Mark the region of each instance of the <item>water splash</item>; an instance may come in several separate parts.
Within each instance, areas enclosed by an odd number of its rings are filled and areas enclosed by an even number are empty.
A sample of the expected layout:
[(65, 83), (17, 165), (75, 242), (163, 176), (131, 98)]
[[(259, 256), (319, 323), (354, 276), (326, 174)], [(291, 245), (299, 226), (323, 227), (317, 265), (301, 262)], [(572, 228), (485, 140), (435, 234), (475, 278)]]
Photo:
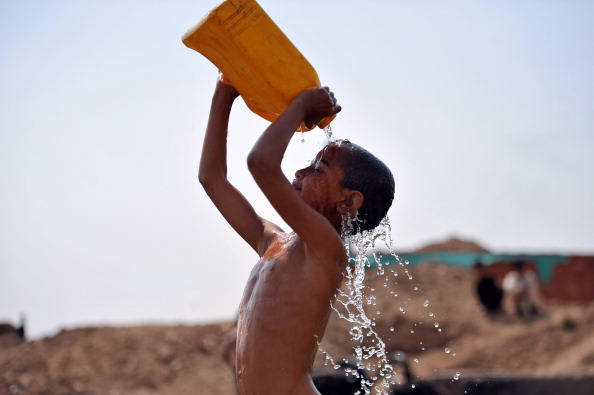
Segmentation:
[[(377, 265), (378, 272), (382, 277), (385, 273), (381, 258), (375, 248), (376, 241), (381, 240), (391, 249), (392, 244), (391, 235), (391, 230), (388, 218), (384, 218), (378, 227), (372, 230), (352, 234), (358, 220), (355, 214), (343, 217), (342, 237), (345, 241), (345, 250), (349, 258), (349, 264), (346, 271), (344, 286), (338, 290), (332, 307), (339, 317), (352, 324), (349, 333), (354, 344), (353, 348), (357, 367), (373, 374), (367, 380), (361, 379), (361, 387), (365, 394), (369, 394), (372, 386), (377, 394), (388, 394), (389, 387), (395, 384), (394, 378), (394, 370), (387, 356), (385, 343), (375, 329), (375, 316), (368, 317), (363, 304), (375, 305), (376, 296), (365, 297), (363, 291), (365, 287), (364, 283), (366, 267), (371, 267), (367, 252), (372, 250), (372, 256)], [(356, 254), (351, 254), (351, 249), (355, 250)], [(392, 256), (397, 256), (392, 250)], [(378, 310), (376, 315), (381, 314)]]
[[(351, 324), (349, 334), (353, 343), (353, 353), (355, 358), (356, 369), (345, 369), (347, 375), (352, 375), (360, 379), (361, 389), (358, 393), (370, 394), (389, 395), (393, 386), (401, 383), (396, 381), (397, 376), (386, 349), (386, 344), (378, 332), (375, 320), (381, 315), (379, 310), (369, 315), (365, 310), (377, 305), (377, 298), (373, 293), (377, 291), (371, 287), (366, 289), (364, 282), (366, 269), (374, 266), (377, 275), (386, 277), (382, 288), (398, 299), (400, 292), (391, 291), (389, 284), (395, 285), (402, 280), (412, 281), (413, 277), (409, 270), (409, 262), (400, 259), (394, 250), (390, 223), (387, 215), (375, 229), (353, 234), (359, 220), (356, 214), (343, 217), (341, 237), (344, 241), (345, 251), (349, 259), (342, 287), (338, 289), (331, 306), (337, 316)], [(419, 317), (432, 317), (436, 332), (443, 332), (434, 313), (429, 310), (430, 300), (422, 299), (422, 308), (418, 309)], [(318, 341), (319, 350), (325, 357), (325, 366), (330, 365), (335, 369), (344, 368), (344, 364), (335, 362), (330, 354), (323, 349)], [(330, 125), (323, 129), (324, 135), (319, 142), (322, 148), (335, 140)], [(411, 298), (402, 302), (398, 309), (402, 315), (415, 314), (414, 308), (410, 309), (407, 305)], [(415, 293), (423, 293), (418, 285), (410, 284)], [(419, 343), (421, 352), (425, 352), (426, 348), (421, 340)], [(390, 325), (388, 333), (395, 333), (395, 327)], [(420, 359), (415, 356), (412, 361), (417, 365)], [(379, 248), (375, 246), (387, 246), (387, 251)], [(411, 335), (415, 333), (414, 329), (410, 331)], [(450, 355), (457, 355), (450, 350)]]
[[(337, 291), (332, 307), (337, 316), (351, 324), (349, 332), (353, 346), (353, 351), (357, 368), (366, 374), (353, 373), (361, 382), (361, 394), (373, 394), (387, 395), (391, 393), (391, 388), (401, 384), (390, 359), (384, 340), (376, 328), (376, 319), (380, 317), (380, 311), (375, 312), (365, 311), (377, 305), (378, 298), (373, 294), (378, 291), (387, 292), (401, 301), (396, 311), (404, 315), (419, 313), (419, 317), (431, 318), (431, 324), (436, 333), (443, 332), (434, 312), (429, 310), (430, 300), (422, 298), (417, 309), (407, 303), (412, 302), (411, 298), (403, 300), (388, 285), (396, 285), (400, 280), (409, 281), (414, 279), (408, 270), (409, 262), (400, 260), (393, 248), (390, 223), (387, 217), (383, 219), (378, 227), (372, 230), (352, 235), (358, 220), (356, 214), (343, 217), (342, 236), (349, 261), (342, 288)], [(377, 290), (373, 287), (366, 287), (364, 283), (366, 269), (374, 267), (374, 274), (384, 279), (383, 287)], [(385, 327), (388, 337), (397, 332), (394, 326)], [(415, 292), (423, 293), (419, 286), (410, 283), (410, 288)], [(444, 352), (455, 357), (453, 350), (449, 348)], [(415, 356), (411, 362), (418, 365), (421, 361)], [(426, 348), (420, 340), (419, 347), (422, 353)], [(337, 369), (337, 364), (332, 361), (332, 365)], [(328, 354), (324, 352), (327, 359), (331, 360)], [(388, 250), (382, 251), (383, 244)], [(414, 334), (416, 330), (412, 329), (409, 333)], [(413, 328), (418, 328), (416, 322)]]

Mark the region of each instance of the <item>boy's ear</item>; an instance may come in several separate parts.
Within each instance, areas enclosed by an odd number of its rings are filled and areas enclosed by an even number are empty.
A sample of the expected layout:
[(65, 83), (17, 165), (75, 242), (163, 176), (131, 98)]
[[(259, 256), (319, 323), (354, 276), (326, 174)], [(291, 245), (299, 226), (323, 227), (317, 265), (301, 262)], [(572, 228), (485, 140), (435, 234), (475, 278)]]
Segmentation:
[(360, 191), (354, 190), (349, 190), (346, 194), (344, 199), (338, 203), (338, 210), (340, 214), (345, 214), (356, 211), (362, 207), (364, 200), (364, 196)]

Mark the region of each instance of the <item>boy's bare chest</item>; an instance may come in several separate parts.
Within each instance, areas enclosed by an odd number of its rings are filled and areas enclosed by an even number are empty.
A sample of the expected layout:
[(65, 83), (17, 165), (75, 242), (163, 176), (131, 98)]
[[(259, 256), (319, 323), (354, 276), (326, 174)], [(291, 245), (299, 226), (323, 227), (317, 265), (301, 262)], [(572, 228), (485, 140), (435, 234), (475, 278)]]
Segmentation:
[(299, 240), (288, 238), (280, 238), (272, 243), (253, 268), (250, 274), (244, 293), (244, 302), (254, 298), (277, 297), (279, 293), (284, 293), (288, 292), (292, 285), (299, 281), (307, 273), (305, 252), (303, 247)]
[(282, 238), (274, 241), (263, 255), (254, 268), (252, 274), (258, 277), (259, 280), (265, 280), (269, 277), (284, 276), (290, 274), (295, 275), (294, 272), (299, 270), (305, 263), (306, 259), (304, 249), (302, 243), (295, 237), (293, 238)]
[(260, 263), (265, 263), (272, 260), (282, 259), (291, 260), (298, 259), (300, 255), (304, 250), (304, 245), (301, 239), (295, 234), (283, 234), (276, 237), (270, 244), (260, 259)]

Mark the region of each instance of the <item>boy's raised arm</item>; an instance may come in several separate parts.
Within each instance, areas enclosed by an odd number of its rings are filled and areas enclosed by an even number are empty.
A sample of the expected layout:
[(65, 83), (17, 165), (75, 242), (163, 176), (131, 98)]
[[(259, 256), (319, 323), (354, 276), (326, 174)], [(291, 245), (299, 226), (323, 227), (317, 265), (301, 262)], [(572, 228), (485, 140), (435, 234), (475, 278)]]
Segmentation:
[(328, 237), (339, 237), (336, 230), (324, 216), (312, 208), (297, 194), (290, 181), (286, 178), (281, 169), (281, 163), (286, 149), (298, 126), (303, 122), (310, 127), (320, 120), (331, 115), (338, 113), (341, 109), (336, 103), (333, 95), (328, 88), (320, 88), (304, 92), (294, 100), (284, 113), (265, 130), (256, 143), (248, 157), (248, 167), (258, 185), (275, 209), (283, 219), (306, 243), (309, 247), (323, 249), (328, 245)]
[(208, 195), (222, 215), (233, 228), (260, 256), (263, 252), (265, 228), (271, 224), (258, 216), (249, 202), (227, 179), (227, 135), (228, 123), (232, 105), (239, 94), (233, 86), (221, 76), (218, 81), (213, 95), (208, 123), (204, 139), (199, 169), (199, 180)]

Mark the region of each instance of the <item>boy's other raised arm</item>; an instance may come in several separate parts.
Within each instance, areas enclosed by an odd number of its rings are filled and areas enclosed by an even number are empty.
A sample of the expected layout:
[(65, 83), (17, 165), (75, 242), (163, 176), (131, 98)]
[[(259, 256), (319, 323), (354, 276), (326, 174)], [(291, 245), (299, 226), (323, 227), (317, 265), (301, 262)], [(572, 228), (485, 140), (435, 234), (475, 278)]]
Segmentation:
[(233, 102), (239, 95), (235, 88), (221, 76), (218, 80), (212, 100), (209, 118), (204, 139), (199, 169), (199, 180), (208, 195), (222, 215), (233, 228), (260, 256), (263, 252), (263, 246), (265, 229), (269, 223), (258, 216), (249, 202), (227, 179), (227, 132), (230, 113)]
[(322, 253), (328, 245), (329, 237), (340, 238), (333, 226), (326, 218), (303, 201), (281, 170), (281, 163), (287, 147), (296, 130), (302, 121), (309, 127), (324, 118), (337, 113), (341, 108), (336, 104), (336, 100), (328, 88), (320, 88), (304, 92), (294, 100), (284, 113), (267, 128), (256, 143), (248, 157), (248, 166), (256, 182), (267, 198), (286, 223), (303, 239), (308, 246)]

